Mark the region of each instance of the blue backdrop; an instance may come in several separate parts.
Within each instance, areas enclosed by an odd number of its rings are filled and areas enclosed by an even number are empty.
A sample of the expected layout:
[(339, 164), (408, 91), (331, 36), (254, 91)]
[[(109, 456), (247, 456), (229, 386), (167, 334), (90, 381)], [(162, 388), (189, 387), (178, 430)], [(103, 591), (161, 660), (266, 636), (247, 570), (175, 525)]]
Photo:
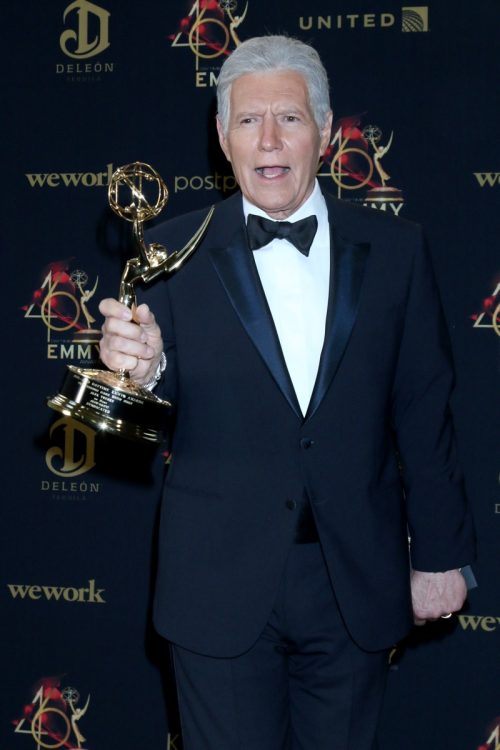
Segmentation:
[[(222, 61), (240, 41), (257, 34), (285, 32), (315, 44), (330, 72), (335, 119), (330, 152), (318, 171), (323, 184), (340, 197), (417, 220), (426, 226), (458, 367), (454, 408), (460, 449), (479, 537), (479, 558), (475, 571), (480, 584), (460, 617), (418, 630), (394, 653), (380, 740), (381, 750), (449, 748), (471, 750), (499, 749), (500, 521), (495, 383), (498, 374), (500, 264), (493, 248), (499, 234), (498, 89), (499, 10), (495, 0), (434, 0), (426, 5), (406, 6), (392, 0), (313, 0), (309, 2), (246, 0), (103, 0), (96, 4), (84, 0), (11, 3), (2, 20), (2, 280), (6, 333), (2, 377), (1, 643), (4, 686), (0, 709), (1, 744), (10, 750), (53, 748), (180, 748), (166, 646), (150, 627), (158, 490), (165, 460), (160, 451), (104, 437), (47, 409), (45, 399), (57, 390), (66, 363), (90, 365), (96, 357), (100, 298), (117, 293), (120, 272), (131, 251), (129, 228), (108, 209), (107, 184), (115, 167), (136, 160), (151, 162), (166, 180), (172, 195), (162, 218), (217, 201), (234, 188), (234, 180), (216, 145), (214, 87)], [(384, 193), (378, 163), (389, 176)]]

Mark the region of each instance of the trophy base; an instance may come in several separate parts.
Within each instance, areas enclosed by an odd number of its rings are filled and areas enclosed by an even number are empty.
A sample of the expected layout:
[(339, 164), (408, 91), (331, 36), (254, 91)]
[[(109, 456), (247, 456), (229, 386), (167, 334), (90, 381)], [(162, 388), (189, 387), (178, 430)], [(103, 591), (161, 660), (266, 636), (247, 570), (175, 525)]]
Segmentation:
[(365, 202), (390, 202), (394, 203), (403, 201), (403, 197), (401, 192), (398, 188), (385, 186), (387, 187), (376, 187), (367, 191)]
[(91, 426), (96, 429), (129, 439), (159, 443), (163, 440), (167, 419), (172, 407), (170, 402), (160, 399), (149, 391), (128, 378), (117, 373), (102, 370), (81, 368), (69, 365), (60, 392), (55, 396), (48, 399), (48, 406), (61, 413)]

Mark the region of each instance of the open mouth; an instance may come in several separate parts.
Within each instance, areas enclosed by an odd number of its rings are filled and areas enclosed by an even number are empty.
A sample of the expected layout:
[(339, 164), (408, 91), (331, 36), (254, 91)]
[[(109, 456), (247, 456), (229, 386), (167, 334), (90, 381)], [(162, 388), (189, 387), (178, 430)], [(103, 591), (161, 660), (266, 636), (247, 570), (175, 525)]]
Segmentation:
[(291, 169), (289, 167), (279, 166), (268, 166), (264, 167), (258, 167), (255, 171), (260, 175), (268, 179), (276, 178), (288, 173)]

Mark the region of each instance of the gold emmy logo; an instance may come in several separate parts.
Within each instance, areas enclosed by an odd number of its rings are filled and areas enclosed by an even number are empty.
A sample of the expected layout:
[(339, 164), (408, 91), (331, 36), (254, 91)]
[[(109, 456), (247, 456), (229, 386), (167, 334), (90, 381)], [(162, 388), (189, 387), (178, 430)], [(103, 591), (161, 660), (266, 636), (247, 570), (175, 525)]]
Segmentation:
[(333, 137), (318, 169), (318, 177), (330, 177), (336, 185), (338, 198), (345, 197), (363, 189), (364, 194), (362, 198), (365, 205), (382, 210), (388, 210), (398, 215), (404, 203), (402, 194), (400, 189), (387, 184), (391, 177), (382, 165), (382, 161), (392, 146), (394, 135), (392, 131), (385, 144), (383, 134), (379, 127), (371, 124), (361, 128), (359, 116), (339, 118), (333, 127)]
[(47, 451), (45, 458), (46, 464), (52, 473), (65, 478), (79, 476), (91, 470), (95, 465), (95, 432), (91, 427), (64, 416), (52, 425), (49, 433), (51, 438), (56, 438), (62, 434), (62, 444), (54, 445)]
[(402, 32), (425, 32), (429, 31), (428, 14), (428, 6), (404, 6), (402, 9)]
[[(86, 360), (97, 359), (98, 353), (96, 348), (100, 335), (100, 330), (94, 327), (96, 320), (89, 308), (89, 303), (96, 293), (99, 276), (92, 283), (85, 271), (77, 268), (70, 272), (64, 262), (51, 263), (41, 286), (34, 292), (31, 304), (23, 307), (25, 319), (41, 320), (47, 331), (47, 359), (75, 359)], [(67, 338), (70, 330), (72, 336)]]
[(80, 730), (79, 723), (88, 710), (90, 702), (90, 694), (83, 706), (77, 706), (80, 702), (80, 696), (78, 690), (70, 686), (60, 689), (60, 680), (56, 678), (43, 678), (39, 687), (34, 694), (31, 703), (23, 707), (23, 718), (14, 720), (14, 733), (30, 735), (38, 750), (44, 749), (55, 750), (62, 747), (83, 750), (86, 739)]
[[(66, 22), (67, 17), (74, 13), (77, 17), (77, 30), (68, 29), (60, 35), (60, 49), (68, 56), (75, 59), (83, 59), (95, 56), (101, 53), (109, 47), (109, 21), (110, 13), (104, 9), (86, 0), (76, 0), (68, 6), (63, 15), (63, 21)], [(97, 22), (96, 34), (91, 39), (89, 26), (94, 27)], [(69, 42), (72, 50), (67, 47)]]
[(195, 81), (197, 87), (215, 86), (217, 82), (217, 76), (213, 70), (208, 71), (201, 70), (203, 63), (209, 63), (228, 54), (241, 43), (236, 30), (244, 22), (248, 9), (248, 2), (246, 2), (243, 11), (239, 14), (237, 0), (195, 0), (187, 16), (181, 19), (178, 32), (169, 36), (172, 41), (171, 47), (188, 47), (195, 57)]
[(471, 316), (471, 318), (474, 322), (473, 328), (479, 328), (492, 329), (500, 337), (500, 283), (498, 283), (495, 288), (492, 294), (483, 300), (483, 309), (481, 313), (476, 313)]

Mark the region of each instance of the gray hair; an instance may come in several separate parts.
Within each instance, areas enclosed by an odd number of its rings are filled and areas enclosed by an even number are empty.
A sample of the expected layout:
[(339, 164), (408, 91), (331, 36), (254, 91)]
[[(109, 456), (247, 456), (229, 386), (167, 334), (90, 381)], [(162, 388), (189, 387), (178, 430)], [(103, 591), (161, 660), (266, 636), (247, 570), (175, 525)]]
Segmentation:
[(309, 101), (314, 119), (320, 131), (324, 128), (330, 107), (329, 86), (327, 73), (316, 50), (300, 40), (280, 35), (271, 35), (251, 38), (240, 44), (225, 61), (221, 68), (217, 88), (218, 115), (225, 134), (228, 130), (230, 114), (230, 96), (232, 84), (236, 79), (246, 74), (289, 70), (301, 74), (306, 82), (309, 95)]

